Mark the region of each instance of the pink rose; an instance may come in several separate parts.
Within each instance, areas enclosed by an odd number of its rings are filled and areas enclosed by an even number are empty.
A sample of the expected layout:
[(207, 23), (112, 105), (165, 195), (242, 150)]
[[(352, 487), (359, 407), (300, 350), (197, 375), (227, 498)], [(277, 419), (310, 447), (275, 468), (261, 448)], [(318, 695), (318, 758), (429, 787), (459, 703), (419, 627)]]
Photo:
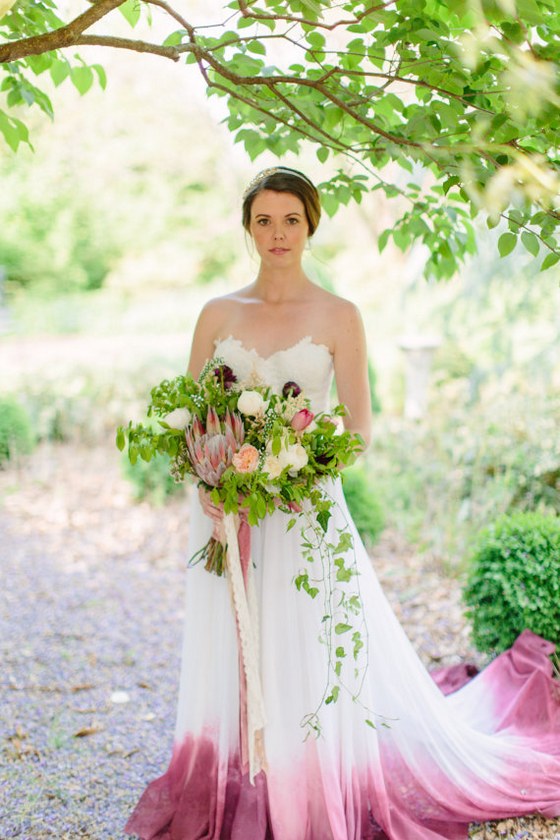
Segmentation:
[(293, 417), (291, 421), (291, 425), (294, 430), (300, 432), (307, 428), (310, 425), (314, 418), (314, 413), (305, 408), (298, 411)]
[(233, 455), (232, 462), (234, 467), (238, 473), (250, 473), (255, 471), (259, 461), (259, 452), (255, 447), (249, 444), (245, 444)]

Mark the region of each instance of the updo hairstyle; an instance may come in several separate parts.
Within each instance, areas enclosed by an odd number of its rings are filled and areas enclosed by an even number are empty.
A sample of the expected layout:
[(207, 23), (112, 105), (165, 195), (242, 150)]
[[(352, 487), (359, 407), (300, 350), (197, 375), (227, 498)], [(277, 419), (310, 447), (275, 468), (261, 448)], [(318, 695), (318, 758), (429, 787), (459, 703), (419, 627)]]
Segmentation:
[(319, 194), (316, 188), (309, 178), (297, 170), (280, 166), (263, 170), (252, 180), (244, 194), (242, 206), (242, 223), (245, 230), (250, 233), (251, 208), (254, 199), (260, 192), (267, 190), (290, 193), (298, 197), (303, 203), (309, 230), (309, 236), (313, 235), (317, 228), (320, 220), (321, 210)]

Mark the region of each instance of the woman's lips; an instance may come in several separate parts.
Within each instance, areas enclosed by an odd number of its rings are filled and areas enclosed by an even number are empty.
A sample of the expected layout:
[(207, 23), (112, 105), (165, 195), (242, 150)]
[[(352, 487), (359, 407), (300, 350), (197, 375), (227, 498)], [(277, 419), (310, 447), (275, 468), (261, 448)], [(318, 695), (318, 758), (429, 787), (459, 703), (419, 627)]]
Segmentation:
[(286, 253), (290, 250), (289, 249), (281, 248), (274, 248), (269, 250), (272, 254), (279, 255)]

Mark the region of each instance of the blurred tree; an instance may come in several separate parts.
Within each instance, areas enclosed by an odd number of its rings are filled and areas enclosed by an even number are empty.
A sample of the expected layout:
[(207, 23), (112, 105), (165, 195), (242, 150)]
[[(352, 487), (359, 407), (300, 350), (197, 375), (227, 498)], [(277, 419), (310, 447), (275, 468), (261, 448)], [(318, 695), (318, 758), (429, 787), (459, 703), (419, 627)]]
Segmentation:
[[(557, 0), (389, 0), (373, 4), (363, 0), (347, 0), (335, 5), (329, 0), (234, 0), (224, 7), (223, 24), (193, 25), (165, 0), (95, 0), (77, 17), (63, 22), (55, 0), (0, 0), (0, 62), (8, 111), (0, 111), (0, 131), (13, 150), (30, 139), (24, 122), (15, 115), (16, 106), (36, 104), (49, 114), (52, 110), (47, 94), (32, 79), (47, 71), (56, 85), (68, 79), (84, 94), (96, 80), (105, 85), (103, 68), (62, 52), (69, 47), (100, 45), (161, 55), (175, 61), (184, 58), (198, 67), (210, 94), (225, 97), (229, 111), (228, 126), (253, 159), (266, 150), (279, 155), (297, 151), (304, 140), (314, 144), (320, 161), (339, 154), (346, 159), (332, 179), (320, 186), (327, 213), (375, 188), (401, 200), (401, 215), (395, 225), (381, 234), (378, 246), (383, 250), (390, 236), (403, 251), (417, 241), (427, 246), (427, 274), (440, 279), (452, 276), (467, 254), (476, 250), (473, 220), (482, 210), (491, 228), (505, 218), (509, 227), (497, 240), (501, 256), (509, 254), (519, 241), (544, 270), (560, 261), (559, 223), (560, 167), (560, 86), (557, 66), (560, 22)], [(173, 29), (162, 43), (95, 33), (91, 29), (117, 7), (133, 27), (156, 8), (167, 17)], [(411, 174), (400, 184), (382, 176), (382, 169), (392, 161)]]

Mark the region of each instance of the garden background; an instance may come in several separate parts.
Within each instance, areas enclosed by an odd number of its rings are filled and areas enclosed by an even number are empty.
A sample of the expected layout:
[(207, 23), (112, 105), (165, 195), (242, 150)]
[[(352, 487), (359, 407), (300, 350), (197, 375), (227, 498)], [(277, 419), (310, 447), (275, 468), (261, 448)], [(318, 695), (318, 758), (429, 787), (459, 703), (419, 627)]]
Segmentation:
[[(92, 89), (85, 99), (70, 87), (52, 88), (55, 122), (33, 115), (33, 151), (1, 152), (0, 189), (0, 435), (0, 523), (3, 585), (2, 604), (3, 778), (0, 837), (122, 838), (122, 823), (146, 780), (164, 771), (171, 741), (177, 687), (189, 491), (174, 488), (162, 473), (127, 467), (113, 442), (117, 425), (142, 417), (152, 384), (184, 371), (193, 326), (202, 302), (251, 280), (257, 264), (240, 226), (240, 198), (248, 179), (277, 159), (266, 153), (253, 163), (222, 123), (221, 103), (207, 98), (194, 72), (182, 76), (158, 58), (100, 54), (110, 80), (106, 92)], [(363, 468), (370, 508), (376, 511), (371, 555), (396, 610), (427, 666), (486, 659), (473, 645), (460, 596), (479, 534), (503, 513), (530, 511), (556, 516), (560, 510), (560, 324), (558, 268), (542, 273), (521, 245), (501, 259), (494, 244), (502, 229), (477, 228), (479, 249), (452, 280), (437, 283), (425, 278), (423, 244), (400, 252), (391, 241), (380, 255), (378, 234), (394, 224), (399, 208), (377, 190), (322, 221), (307, 258), (307, 270), (316, 281), (359, 304), (366, 326), (376, 398), (374, 441)], [(424, 417), (405, 417), (405, 340), (437, 338)], [(526, 819), (472, 827), (472, 837), (560, 837), (560, 822)], [(321, 163), (309, 148), (281, 160), (321, 182), (335, 172), (336, 162)], [(409, 174), (392, 164), (384, 176), (404, 184)]]

